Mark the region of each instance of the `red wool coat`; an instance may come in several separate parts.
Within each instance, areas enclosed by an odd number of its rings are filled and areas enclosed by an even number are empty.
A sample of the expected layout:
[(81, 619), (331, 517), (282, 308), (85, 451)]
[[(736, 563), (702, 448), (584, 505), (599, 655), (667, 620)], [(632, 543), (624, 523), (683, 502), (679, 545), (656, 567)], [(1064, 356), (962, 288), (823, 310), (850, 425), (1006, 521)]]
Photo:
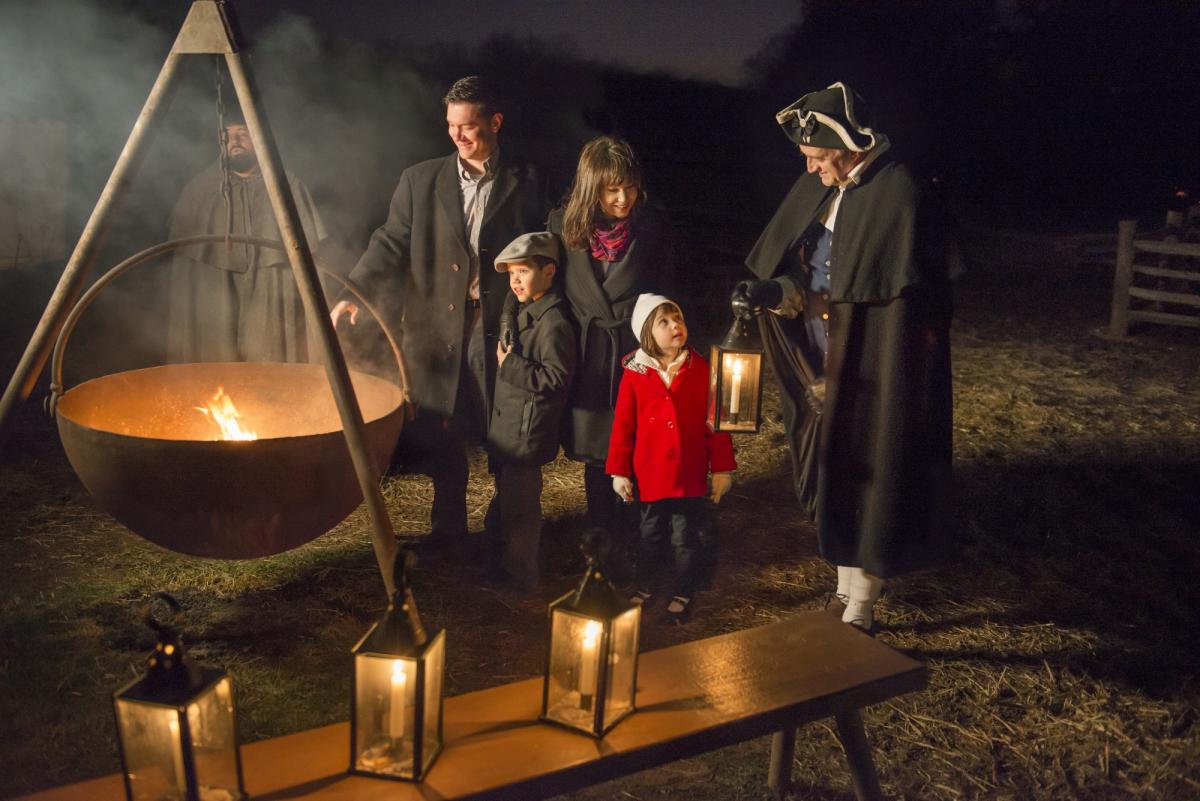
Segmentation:
[(610, 439), (606, 469), (607, 474), (636, 477), (639, 499), (644, 502), (679, 497), (699, 497), (708, 494), (708, 472), (732, 472), (736, 467), (731, 438), (728, 433), (713, 433), (706, 421), (709, 374), (707, 361), (691, 348), (669, 390), (657, 372), (635, 361), (636, 352), (625, 357)]

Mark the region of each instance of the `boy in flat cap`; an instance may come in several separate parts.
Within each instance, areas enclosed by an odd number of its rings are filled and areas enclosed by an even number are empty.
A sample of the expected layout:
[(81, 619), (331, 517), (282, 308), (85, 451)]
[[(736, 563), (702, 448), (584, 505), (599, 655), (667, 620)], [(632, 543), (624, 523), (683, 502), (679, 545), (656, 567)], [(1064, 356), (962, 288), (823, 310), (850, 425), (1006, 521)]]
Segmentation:
[(498, 369), (486, 446), (497, 488), (486, 517), (488, 532), (498, 535), (504, 549), (496, 569), (501, 578), (527, 590), (536, 590), (539, 581), (538, 554), (542, 519), (540, 497), (542, 489), (541, 466), (553, 460), (557, 454), (560, 422), (576, 360), (576, 336), (569, 318), (569, 307), (553, 285), (561, 250), (558, 237), (546, 231), (521, 235), (501, 251), (495, 262), (495, 271), (508, 273), (510, 287), (519, 304), (512, 344), (497, 344)]
[(804, 96), (775, 117), (806, 161), (806, 174), (798, 178), (746, 260), (756, 279), (737, 284), (733, 305), (775, 312), (763, 316), (766, 348), (779, 380), (798, 498), (817, 523), (821, 554), (837, 567), (837, 607), (845, 622), (872, 630), (874, 605), (885, 579), (930, 565), (944, 549), (951, 522), (951, 390), (949, 354), (950, 282), (960, 270), (934, 195), (891, 155), (887, 137), (870, 127), (864, 102), (846, 85), (838, 83)]

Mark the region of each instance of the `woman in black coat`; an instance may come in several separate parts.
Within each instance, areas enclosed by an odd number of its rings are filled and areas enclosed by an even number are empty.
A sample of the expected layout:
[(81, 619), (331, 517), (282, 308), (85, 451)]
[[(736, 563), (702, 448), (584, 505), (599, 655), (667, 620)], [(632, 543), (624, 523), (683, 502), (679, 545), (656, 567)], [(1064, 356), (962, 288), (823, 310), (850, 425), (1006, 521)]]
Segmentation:
[(639, 347), (629, 322), (637, 297), (643, 293), (670, 294), (674, 289), (670, 249), (657, 215), (646, 205), (642, 169), (630, 145), (621, 139), (604, 136), (588, 142), (581, 151), (574, 183), (563, 207), (550, 214), (548, 230), (561, 236), (565, 247), (564, 263), (560, 266), (561, 285), (578, 326), (579, 357), (563, 426), (563, 448), (570, 459), (583, 462), (588, 525), (608, 531), (620, 548), (624, 540), (621, 504), (604, 469), (622, 365), (622, 358)]

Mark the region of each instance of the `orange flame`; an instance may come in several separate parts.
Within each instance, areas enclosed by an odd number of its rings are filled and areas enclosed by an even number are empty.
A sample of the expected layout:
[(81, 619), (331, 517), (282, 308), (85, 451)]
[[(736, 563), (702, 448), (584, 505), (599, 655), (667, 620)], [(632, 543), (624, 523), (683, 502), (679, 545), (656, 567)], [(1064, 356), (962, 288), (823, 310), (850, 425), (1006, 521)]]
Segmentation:
[(206, 407), (194, 407), (208, 417), (219, 426), (221, 433), (221, 440), (251, 441), (259, 438), (254, 431), (243, 430), (238, 422), (240, 415), (229, 396), (225, 393), (223, 387), (219, 387), (211, 400), (207, 401)]

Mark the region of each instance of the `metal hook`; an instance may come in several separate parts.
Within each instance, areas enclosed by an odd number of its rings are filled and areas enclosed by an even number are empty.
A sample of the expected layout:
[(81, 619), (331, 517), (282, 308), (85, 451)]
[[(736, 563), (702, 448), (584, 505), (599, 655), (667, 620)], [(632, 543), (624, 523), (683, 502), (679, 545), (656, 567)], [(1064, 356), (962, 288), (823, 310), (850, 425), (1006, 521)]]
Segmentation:
[(181, 604), (171, 595), (163, 591), (156, 591), (152, 595), (144, 614), (144, 619), (147, 626), (159, 633), (176, 633), (176, 629), (159, 621), (154, 614), (155, 601), (160, 601), (170, 608), (173, 618), (179, 615), (182, 610)]

